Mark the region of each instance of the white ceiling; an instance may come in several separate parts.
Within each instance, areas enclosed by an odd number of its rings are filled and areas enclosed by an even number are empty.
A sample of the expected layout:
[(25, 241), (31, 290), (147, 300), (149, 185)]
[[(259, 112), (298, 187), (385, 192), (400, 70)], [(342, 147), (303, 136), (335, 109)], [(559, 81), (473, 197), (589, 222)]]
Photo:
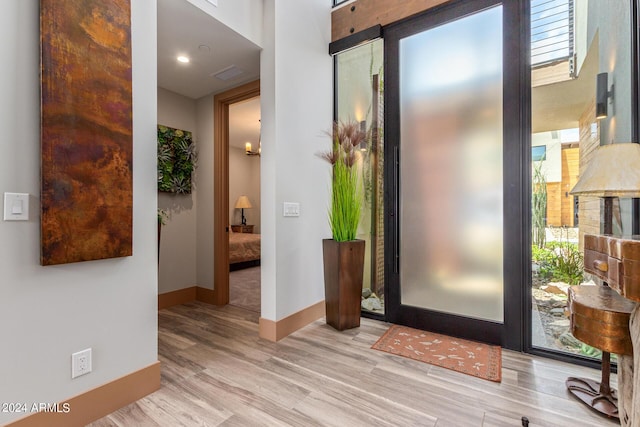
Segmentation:
[[(259, 78), (260, 48), (198, 8), (185, 0), (158, 0), (158, 39), (157, 43), (158, 67), (158, 86), (194, 99), (213, 93), (219, 92)], [(220, 80), (213, 75), (232, 66), (238, 67), (243, 73), (227, 81)], [(191, 60), (188, 64), (179, 63), (176, 58), (180, 55), (188, 56)]]
[(596, 42), (588, 52), (577, 78), (557, 83), (532, 88), (532, 133), (574, 128), (579, 126), (580, 116), (595, 98), (595, 84), (598, 67), (598, 59), (599, 55)]
[[(251, 81), (258, 80), (260, 73), (260, 48), (198, 8), (185, 0), (158, 0), (157, 22), (158, 28), (157, 54), (158, 60), (158, 86), (190, 98), (195, 99), (214, 93), (218, 93)], [(260, 106), (259, 97), (242, 103), (234, 104), (230, 110), (230, 145), (243, 148), (246, 142), (251, 142), (257, 150), (260, 128)], [(243, 73), (226, 81), (213, 77), (219, 72), (233, 66), (239, 68)], [(180, 55), (188, 56), (191, 60), (188, 64), (179, 63), (176, 58)]]

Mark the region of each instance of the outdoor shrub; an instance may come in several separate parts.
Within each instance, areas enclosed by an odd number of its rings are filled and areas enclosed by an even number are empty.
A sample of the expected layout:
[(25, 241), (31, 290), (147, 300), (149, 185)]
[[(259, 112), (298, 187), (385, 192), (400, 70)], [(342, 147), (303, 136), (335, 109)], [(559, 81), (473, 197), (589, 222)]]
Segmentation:
[(600, 359), (602, 355), (602, 351), (589, 345), (583, 343), (581, 346), (580, 350), (580, 354), (584, 355), (598, 359)]
[[(601, 359), (602, 357), (602, 350), (593, 347), (582, 342), (580, 350), (580, 354), (591, 357), (597, 359)], [(617, 360), (617, 355), (612, 353), (610, 356), (612, 362), (616, 362)]]
[(533, 170), (532, 183), (533, 183), (531, 204), (532, 208), (532, 243), (539, 248), (544, 248), (546, 236), (546, 231), (547, 191), (547, 186), (546, 179), (542, 170), (542, 161), (533, 163)]
[(571, 285), (578, 285), (583, 281), (584, 273), (584, 268), (583, 255), (579, 250), (576, 244), (568, 242), (549, 242), (546, 247), (538, 251), (532, 250), (532, 254), (539, 257), (540, 273), (543, 277), (555, 281), (559, 281), (567, 283)]
[(549, 260), (553, 256), (552, 252), (548, 249), (544, 247), (541, 248), (534, 244), (532, 246), (532, 260), (537, 263), (542, 263)]

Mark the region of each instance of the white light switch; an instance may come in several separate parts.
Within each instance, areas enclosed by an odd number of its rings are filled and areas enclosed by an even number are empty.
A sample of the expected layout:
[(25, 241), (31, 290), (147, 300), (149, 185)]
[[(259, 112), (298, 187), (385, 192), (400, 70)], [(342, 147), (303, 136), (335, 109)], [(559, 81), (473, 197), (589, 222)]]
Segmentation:
[(300, 204), (296, 202), (284, 202), (283, 205), (283, 216), (288, 217), (299, 217), (300, 215)]
[(29, 193), (4, 193), (4, 221), (23, 220), (28, 220), (29, 214)]

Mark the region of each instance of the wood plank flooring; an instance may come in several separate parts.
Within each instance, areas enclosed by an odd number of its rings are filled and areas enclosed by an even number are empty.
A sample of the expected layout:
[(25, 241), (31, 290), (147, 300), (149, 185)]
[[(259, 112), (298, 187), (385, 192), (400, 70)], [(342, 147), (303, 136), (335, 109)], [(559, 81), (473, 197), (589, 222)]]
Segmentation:
[(258, 338), (257, 313), (232, 306), (216, 307), (201, 303), (191, 303), (159, 311), (159, 358), (162, 363), (162, 389), (94, 423), (92, 427), (117, 426), (433, 426), (521, 426), (521, 417), (527, 416), (532, 426), (614, 426), (619, 424), (594, 413), (572, 397), (565, 389), (564, 382), (567, 376), (583, 376), (599, 379), (599, 371), (503, 350), (503, 383), (494, 383), (369, 348), (386, 330), (389, 324), (364, 318), (360, 328), (338, 332), (319, 320), (275, 344)]
[(229, 272), (229, 304), (231, 305), (260, 313), (261, 307), (261, 266), (257, 266)]

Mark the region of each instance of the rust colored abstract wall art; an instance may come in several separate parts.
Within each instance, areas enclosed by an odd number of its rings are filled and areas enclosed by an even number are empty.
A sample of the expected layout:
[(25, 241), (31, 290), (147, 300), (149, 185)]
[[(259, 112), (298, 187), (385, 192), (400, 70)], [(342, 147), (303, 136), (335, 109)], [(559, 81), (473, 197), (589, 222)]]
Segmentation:
[(132, 221), (133, 199), (132, 176), (132, 100), (130, 0), (41, 0), (40, 20), (41, 58), (41, 265), (51, 265), (132, 255)]

